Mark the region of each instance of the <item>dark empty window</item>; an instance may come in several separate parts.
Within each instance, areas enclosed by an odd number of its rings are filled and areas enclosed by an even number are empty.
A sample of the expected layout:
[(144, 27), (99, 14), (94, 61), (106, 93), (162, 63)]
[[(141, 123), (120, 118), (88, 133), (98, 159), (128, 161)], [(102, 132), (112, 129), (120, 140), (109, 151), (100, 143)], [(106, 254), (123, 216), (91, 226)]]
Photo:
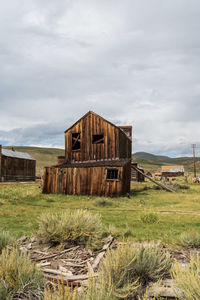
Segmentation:
[(97, 134), (93, 135), (92, 143), (95, 144), (103, 144), (104, 142), (104, 135), (102, 134)]
[(118, 174), (119, 176), (118, 169), (107, 169), (107, 179), (111, 179), (114, 180), (118, 179)]
[(81, 145), (80, 134), (81, 133), (72, 133), (72, 150), (76, 150), (74, 151), (80, 150)]

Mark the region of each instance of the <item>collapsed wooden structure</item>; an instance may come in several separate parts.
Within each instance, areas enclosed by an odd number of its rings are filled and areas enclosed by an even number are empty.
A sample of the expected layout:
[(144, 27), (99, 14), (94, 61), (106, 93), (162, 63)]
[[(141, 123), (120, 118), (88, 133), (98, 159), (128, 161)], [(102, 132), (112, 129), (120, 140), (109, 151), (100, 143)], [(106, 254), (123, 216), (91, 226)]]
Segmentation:
[(35, 179), (36, 165), (36, 160), (29, 155), (28, 153), (13, 151), (14, 150), (3, 149), (1, 145), (0, 146), (0, 182), (13, 181), (34, 181)]
[(132, 126), (117, 126), (106, 120), (92, 111), (90, 111), (65, 131), (65, 156), (58, 156), (58, 165), (44, 168), (43, 185), (43, 193), (58, 193), (80, 195), (119, 196), (130, 192), (131, 171), (132, 135)]

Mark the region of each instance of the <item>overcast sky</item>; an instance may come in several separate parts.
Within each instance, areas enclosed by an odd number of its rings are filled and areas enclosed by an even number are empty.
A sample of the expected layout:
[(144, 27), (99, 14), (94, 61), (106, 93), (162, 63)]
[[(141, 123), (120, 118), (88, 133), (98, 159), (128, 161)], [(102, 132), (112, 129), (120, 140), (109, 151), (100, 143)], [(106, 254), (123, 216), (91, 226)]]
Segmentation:
[(30, 145), (64, 147), (64, 131), (86, 112), (92, 110), (117, 125), (133, 125), (133, 152), (141, 151), (172, 156), (191, 155), (191, 143), (200, 143), (200, 0), (56, 0), (8, 0), (1, 3), (0, 16), (0, 142), (4, 145)]

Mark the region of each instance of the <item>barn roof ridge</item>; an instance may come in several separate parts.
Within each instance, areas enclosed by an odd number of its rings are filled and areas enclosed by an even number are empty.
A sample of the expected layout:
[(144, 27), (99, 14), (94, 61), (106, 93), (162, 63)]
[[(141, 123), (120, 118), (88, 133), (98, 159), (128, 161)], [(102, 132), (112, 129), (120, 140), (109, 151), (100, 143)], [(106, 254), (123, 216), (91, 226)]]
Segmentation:
[[(120, 127), (126, 127), (124, 126), (118, 126), (109, 121), (96, 113), (92, 111), (89, 111), (79, 119), (71, 126), (66, 130), (65, 130), (64, 134), (65, 133), (78, 123), (81, 119), (84, 119), (87, 115), (92, 114), (99, 117), (116, 128), (122, 132), (127, 138), (131, 140), (131, 138), (129, 138), (126, 134)], [(129, 127), (128, 124), (127, 127)], [(130, 126), (132, 127), (131, 124)]]

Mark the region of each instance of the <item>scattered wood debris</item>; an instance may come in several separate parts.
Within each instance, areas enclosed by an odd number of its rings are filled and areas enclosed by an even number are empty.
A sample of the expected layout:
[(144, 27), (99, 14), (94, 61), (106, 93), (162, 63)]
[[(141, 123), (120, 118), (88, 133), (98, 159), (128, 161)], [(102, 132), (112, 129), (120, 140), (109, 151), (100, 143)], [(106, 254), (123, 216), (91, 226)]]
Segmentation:
[(55, 247), (51, 247), (50, 245), (43, 245), (39, 243), (35, 237), (30, 240), (26, 237), (24, 237), (19, 240), (20, 246), (20, 251), (29, 255), (32, 262), (36, 264), (43, 272), (45, 277), (48, 281), (56, 283), (62, 282), (64, 284), (74, 286), (87, 286), (88, 277), (94, 277), (98, 276), (98, 267), (108, 248), (113, 247), (114, 245), (114, 239), (111, 235), (104, 241), (106, 242), (101, 251), (94, 251), (87, 249), (80, 245), (76, 246), (70, 244), (67, 249), (61, 250)]

